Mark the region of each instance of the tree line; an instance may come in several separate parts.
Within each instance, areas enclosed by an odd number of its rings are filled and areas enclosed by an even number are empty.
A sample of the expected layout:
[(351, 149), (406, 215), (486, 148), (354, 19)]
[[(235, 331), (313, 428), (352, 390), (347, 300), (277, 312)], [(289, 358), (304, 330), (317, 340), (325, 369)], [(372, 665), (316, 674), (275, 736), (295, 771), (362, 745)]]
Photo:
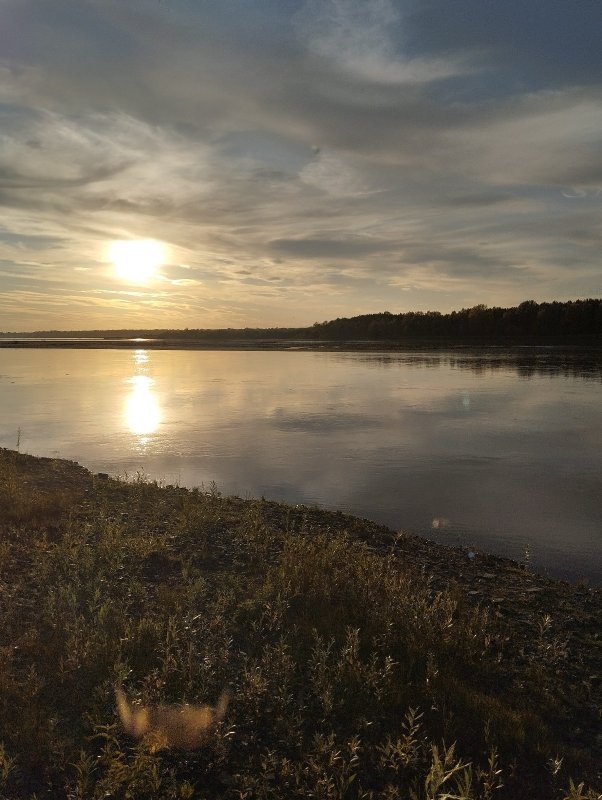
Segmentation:
[(297, 340), (338, 341), (381, 341), (400, 342), (412, 340), (473, 341), (525, 341), (551, 339), (578, 339), (597, 340), (602, 338), (602, 299), (587, 299), (574, 301), (538, 303), (530, 299), (515, 307), (505, 308), (480, 305), (445, 314), (437, 311), (392, 313), (388, 311), (315, 323), (310, 327), (297, 328), (155, 329), (136, 329), (68, 331), (49, 330), (15, 334), (19, 336), (46, 337), (59, 337), (63, 336), (120, 339), (136, 337), (159, 339), (221, 341)]
[(315, 338), (387, 340), (426, 339), (481, 340), (586, 337), (602, 337), (602, 299), (588, 299), (575, 301), (538, 303), (532, 300), (525, 301), (516, 307), (507, 308), (479, 305), (445, 314), (438, 311), (370, 314), (349, 318), (343, 318), (316, 324), (312, 328)]

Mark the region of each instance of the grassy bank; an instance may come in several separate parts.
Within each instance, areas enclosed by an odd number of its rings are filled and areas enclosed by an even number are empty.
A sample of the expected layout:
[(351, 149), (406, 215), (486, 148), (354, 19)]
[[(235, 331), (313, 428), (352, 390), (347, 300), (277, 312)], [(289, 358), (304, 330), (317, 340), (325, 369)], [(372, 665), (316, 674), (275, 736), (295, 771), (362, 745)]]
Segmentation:
[[(340, 514), (221, 496), (215, 491), (190, 491), (139, 481), (127, 484), (92, 475), (74, 463), (0, 452), (0, 796), (10, 798), (399, 798), (417, 800), (476, 798), (597, 798), (602, 788), (602, 744), (600, 707), (602, 592), (552, 581), (499, 558), (442, 547)], [(194, 751), (153, 749), (130, 738), (120, 727), (115, 710), (114, 686), (123, 686), (128, 697), (145, 703), (214, 702), (227, 685), (232, 697), (226, 716), (203, 747)]]

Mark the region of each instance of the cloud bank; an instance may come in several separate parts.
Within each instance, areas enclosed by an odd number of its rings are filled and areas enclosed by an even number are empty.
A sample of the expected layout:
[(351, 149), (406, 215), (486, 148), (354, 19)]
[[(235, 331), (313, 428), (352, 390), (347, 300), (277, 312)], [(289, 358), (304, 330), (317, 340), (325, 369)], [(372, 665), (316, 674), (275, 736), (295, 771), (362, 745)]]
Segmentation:
[[(316, 320), (381, 310), (448, 309), (482, 303), (506, 305), (526, 299), (567, 299), (602, 294), (599, 256), (602, 233), (602, 57), (591, 33), (602, 25), (599, 4), (527, 3), (488, 4), (459, 0), (452, 7), (440, 0), (308, 0), (304, 2), (152, 2), (3, 0), (0, 51), (0, 309), (3, 330), (129, 326), (190, 327), (310, 324)], [(116, 279), (106, 256), (111, 240), (154, 237), (164, 243), (169, 258), (151, 285), (133, 288)]]

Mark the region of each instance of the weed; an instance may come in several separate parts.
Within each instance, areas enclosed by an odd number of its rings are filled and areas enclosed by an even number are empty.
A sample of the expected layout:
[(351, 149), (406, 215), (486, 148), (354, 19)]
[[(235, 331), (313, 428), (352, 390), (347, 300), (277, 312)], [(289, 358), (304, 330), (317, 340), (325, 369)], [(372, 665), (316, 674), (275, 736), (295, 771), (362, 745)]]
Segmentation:
[[(358, 521), (264, 502), (221, 497), (215, 486), (206, 491), (161, 487), (139, 475), (133, 481), (95, 480), (61, 464), (55, 467), (8, 451), (0, 451), (0, 731), (0, 794), (12, 798), (158, 798), (294, 798), (420, 800), (594, 800), (595, 766), (587, 754), (595, 736), (578, 749), (566, 726), (587, 728), (584, 712), (594, 701), (595, 685), (573, 688), (571, 667), (584, 655), (560, 626), (559, 614), (540, 609), (526, 615), (532, 635), (518, 644), (519, 625), (468, 602), (459, 590), (435, 587), (421, 569), (405, 563), (401, 546), (377, 548), (360, 540)], [(117, 685), (140, 706), (122, 700), (122, 714), (158, 708), (172, 720), (173, 704), (203, 705), (229, 686), (232, 700), (191, 750), (189, 741), (171, 739), (163, 750), (144, 736), (138, 743), (119, 721), (113, 688)]]

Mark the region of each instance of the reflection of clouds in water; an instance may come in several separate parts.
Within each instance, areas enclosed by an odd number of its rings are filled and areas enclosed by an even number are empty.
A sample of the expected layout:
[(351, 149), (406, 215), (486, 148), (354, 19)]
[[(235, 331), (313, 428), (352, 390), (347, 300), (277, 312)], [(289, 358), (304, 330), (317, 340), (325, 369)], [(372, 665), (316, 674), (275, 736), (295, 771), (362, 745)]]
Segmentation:
[(160, 408), (155, 394), (151, 389), (153, 382), (148, 376), (138, 375), (128, 380), (133, 389), (127, 397), (125, 414), (128, 427), (134, 435), (143, 436), (153, 433), (157, 428), (161, 419)]
[(278, 408), (271, 413), (270, 420), (275, 428), (284, 431), (297, 431), (303, 433), (323, 433), (354, 430), (362, 428), (373, 428), (382, 427), (383, 420), (365, 414), (341, 412), (334, 409), (329, 409), (323, 412), (310, 412), (300, 413), (290, 412), (284, 408)]

